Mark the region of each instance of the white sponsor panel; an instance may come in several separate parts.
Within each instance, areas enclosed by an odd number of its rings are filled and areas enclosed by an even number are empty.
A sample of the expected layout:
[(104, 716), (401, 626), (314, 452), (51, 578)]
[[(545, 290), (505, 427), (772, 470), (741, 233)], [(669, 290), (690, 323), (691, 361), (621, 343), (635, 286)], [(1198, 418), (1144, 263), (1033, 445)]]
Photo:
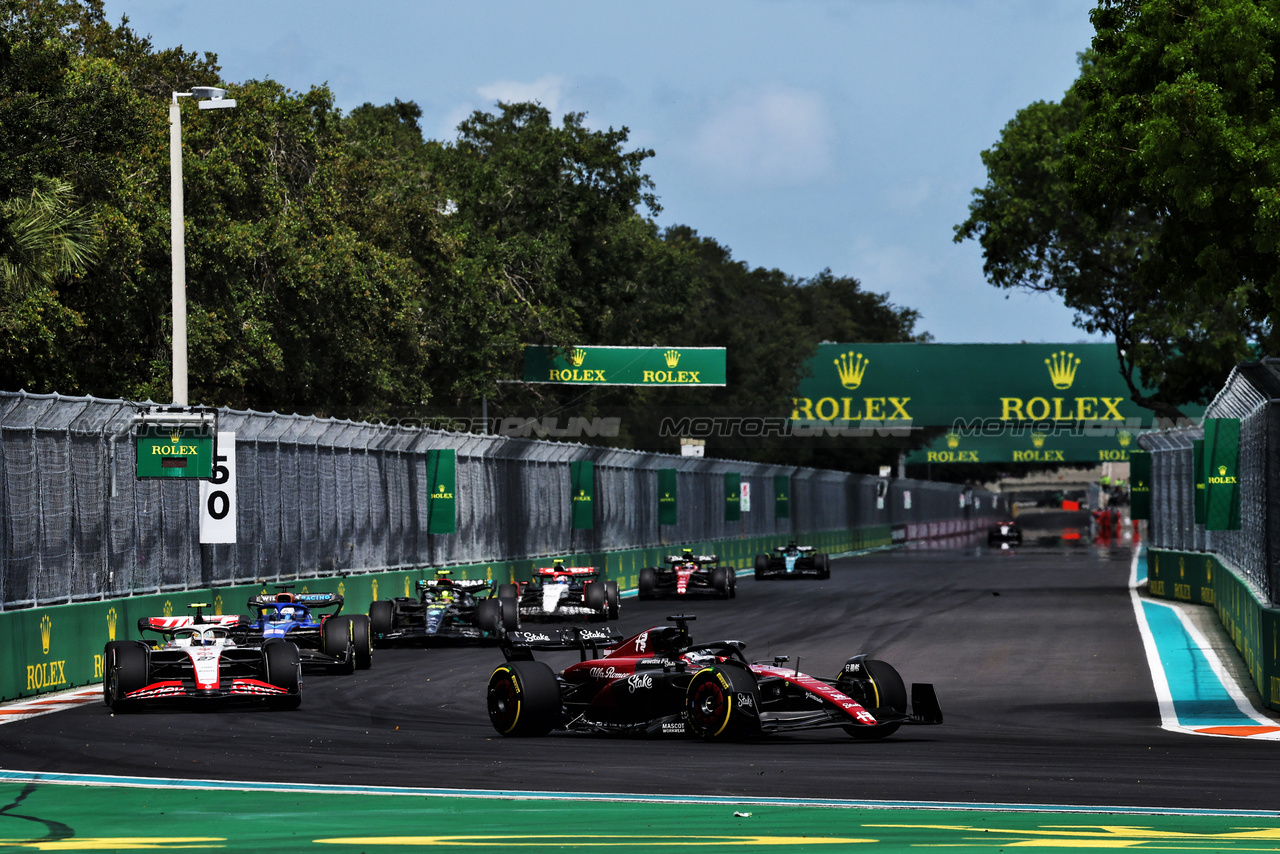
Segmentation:
[(750, 483), (746, 481), (742, 481), (740, 485), (740, 512), (748, 512), (751, 510), (750, 491)]
[(235, 432), (219, 431), (217, 435), (216, 452), (213, 469), (213, 478), (199, 481), (199, 542), (203, 544), (236, 543), (236, 483), (235, 460)]

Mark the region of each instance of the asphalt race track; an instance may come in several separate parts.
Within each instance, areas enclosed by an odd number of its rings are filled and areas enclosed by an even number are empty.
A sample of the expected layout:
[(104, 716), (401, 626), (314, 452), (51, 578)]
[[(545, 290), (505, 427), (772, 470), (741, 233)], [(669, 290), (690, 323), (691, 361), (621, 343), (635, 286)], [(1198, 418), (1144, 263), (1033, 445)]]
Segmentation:
[(756, 743), (706, 744), (688, 740), (629, 740), (562, 734), (534, 740), (504, 739), (491, 729), (484, 706), (484, 684), (502, 655), (494, 648), (378, 650), (373, 669), (352, 676), (308, 675), (300, 711), (149, 712), (114, 716), (99, 703), (0, 726), (0, 767), (17, 770), (262, 781), (523, 790), (1233, 809), (1275, 809), (1269, 778), (1280, 755), (1280, 745), (1164, 733), (1127, 589), (1130, 551), (1029, 537), (1025, 547), (1000, 553), (980, 543), (955, 551), (898, 550), (837, 561), (830, 581), (742, 581), (735, 601), (624, 602), (620, 629), (630, 635), (681, 611), (697, 614), (694, 639), (740, 638), (756, 660), (786, 653), (804, 671), (832, 676), (847, 656), (864, 650), (895, 665), (907, 681), (934, 681), (947, 722), (940, 727), (907, 727), (882, 742), (857, 742), (839, 730), (790, 735)]

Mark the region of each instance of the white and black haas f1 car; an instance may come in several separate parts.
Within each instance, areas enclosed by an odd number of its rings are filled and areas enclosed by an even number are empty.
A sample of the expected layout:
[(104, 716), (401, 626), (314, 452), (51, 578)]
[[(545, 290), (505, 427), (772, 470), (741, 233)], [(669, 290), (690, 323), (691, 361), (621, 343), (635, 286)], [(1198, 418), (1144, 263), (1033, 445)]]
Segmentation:
[(1023, 533), (1021, 528), (1013, 519), (1006, 519), (990, 527), (988, 531), (988, 545), (992, 546), (1008, 544), (1013, 545), (1022, 545)]
[[(890, 664), (860, 654), (848, 659), (834, 679), (817, 678), (785, 665), (785, 655), (767, 663), (751, 663), (743, 656), (744, 644), (736, 639), (695, 644), (687, 634), (692, 615), (668, 617), (676, 625), (655, 627), (623, 641), (606, 631), (572, 627), (544, 632), (509, 632), (502, 648), (508, 661), (493, 672), (488, 683), (487, 704), (492, 725), (503, 736), (541, 736), (555, 730), (634, 735), (693, 735), (705, 740), (744, 739), (799, 730), (840, 727), (856, 739), (880, 739), (895, 732), (903, 725), (942, 724), (942, 715), (932, 684), (912, 684), (910, 702), (902, 679)], [(581, 660), (557, 674), (533, 657), (534, 650), (576, 650)]]
[(715, 555), (695, 555), (690, 549), (684, 549), (681, 554), (668, 556), (665, 561), (666, 566), (642, 568), (638, 574), (637, 594), (639, 599), (652, 599), (674, 596), (684, 597), (693, 594), (710, 594), (720, 598), (728, 599), (736, 597), (736, 574), (733, 568), (719, 565), (719, 558)]
[(134, 711), (153, 704), (256, 702), (277, 709), (296, 709), (301, 703), (301, 666), (297, 645), (278, 637), (255, 642), (248, 641), (241, 616), (207, 616), (202, 613), (207, 604), (192, 604), (194, 616), (140, 618), (138, 624), (140, 632), (159, 635), (162, 641), (152, 644), (145, 641), (112, 641), (104, 647), (103, 697), (106, 704), (115, 712)]
[[(372, 640), (369, 616), (362, 614), (340, 617), (344, 597), (335, 593), (290, 593), (290, 585), (277, 585), (278, 593), (255, 595), (248, 600), (247, 643), (260, 644), (271, 638), (283, 638), (297, 645), (304, 666), (347, 673), (369, 668), (372, 663)], [(317, 610), (334, 608), (333, 614), (317, 614)]]
[(374, 601), (370, 606), (369, 617), (375, 642), (382, 646), (402, 643), (438, 644), (498, 641), (504, 632), (519, 628), (519, 614), (515, 603), (481, 593), (492, 593), (493, 583), (485, 580), (454, 580), (449, 578), (450, 570), (437, 570), (435, 579), (418, 582), (419, 598), (398, 598)]
[(799, 546), (794, 540), (785, 545), (775, 547), (771, 554), (757, 554), (754, 561), (754, 575), (757, 580), (782, 577), (786, 578), (803, 577), (826, 579), (830, 577), (830, 555), (815, 552), (812, 546)]
[(534, 568), (532, 581), (500, 585), (497, 596), (518, 609), (521, 619), (562, 619), (577, 617), (600, 621), (618, 618), (620, 610), (620, 592), (616, 582), (605, 580), (602, 571), (594, 567), (565, 566), (563, 560), (555, 559), (550, 566)]

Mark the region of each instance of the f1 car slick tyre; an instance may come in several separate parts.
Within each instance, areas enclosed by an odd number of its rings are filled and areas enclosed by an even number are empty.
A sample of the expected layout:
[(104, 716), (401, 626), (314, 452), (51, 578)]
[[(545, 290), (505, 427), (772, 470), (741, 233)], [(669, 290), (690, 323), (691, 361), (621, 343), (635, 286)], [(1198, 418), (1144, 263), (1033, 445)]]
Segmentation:
[(641, 568), (638, 576), (637, 595), (638, 599), (645, 600), (654, 598), (656, 592), (657, 582), (657, 577), (656, 570), (651, 567)]
[(606, 609), (607, 605), (607, 594), (603, 583), (596, 581), (587, 581), (583, 588), (583, 601), (586, 607), (596, 612), (602, 617), (607, 617)]
[(503, 628), (507, 631), (517, 631), (520, 627), (520, 620), (519, 603), (517, 599), (513, 598), (501, 598), (498, 600), (501, 607), (501, 618)]
[(132, 641), (114, 641), (108, 643), (104, 650), (104, 671), (103, 688), (104, 702), (115, 712), (122, 713), (137, 710), (141, 705), (141, 701), (123, 699), (128, 693), (145, 688), (149, 683), (149, 656), (145, 645)]
[(719, 740), (748, 737), (760, 734), (760, 727), (758, 714), (759, 702), (758, 686), (753, 673), (743, 668), (728, 666), (711, 666), (698, 671), (691, 680), (686, 691), (685, 714), (688, 728), (703, 740)]
[(756, 580), (762, 580), (765, 576), (769, 567), (769, 559), (767, 555), (761, 554), (756, 554), (754, 561), (754, 574)]
[(829, 554), (821, 553), (814, 556), (814, 564), (818, 571), (818, 577), (821, 579), (830, 579), (830, 559)]
[(384, 635), (392, 631), (394, 620), (394, 607), (392, 602), (388, 600), (379, 600), (371, 603), (368, 614), (371, 631), (376, 635)]
[(712, 587), (720, 594), (722, 598), (728, 599), (733, 597), (734, 593), (733, 588), (733, 579), (729, 567), (716, 567), (712, 570), (711, 579)]
[(511, 737), (545, 736), (561, 721), (562, 707), (559, 684), (551, 668), (542, 662), (532, 661), (510, 661), (498, 667), (488, 680), (487, 703), (490, 719), (494, 727), (501, 735)]
[(367, 669), (371, 667), (373, 654), (372, 643), (371, 620), (367, 615), (355, 615), (347, 618), (351, 622), (352, 637), (355, 655), (355, 668), (360, 669)]
[(486, 598), (476, 603), (476, 618), (478, 626), (495, 638), (499, 638), (504, 634), (503, 607), (506, 601), (494, 598)]
[(519, 597), (519, 589), (517, 585), (512, 583), (500, 584), (497, 591), (498, 598), (511, 600), (518, 603)]
[[(864, 659), (859, 662), (855, 659), (846, 663), (836, 682), (837, 689), (855, 699), (874, 716), (883, 710), (902, 715), (907, 713), (908, 700), (906, 687), (899, 673), (888, 663), (880, 660)], [(880, 739), (892, 734), (901, 727), (899, 722), (870, 726), (849, 725), (843, 728), (856, 739), (869, 740)], [(850, 667), (861, 664), (860, 672), (850, 672)]]
[(343, 673), (353, 673), (356, 668), (356, 658), (351, 619), (347, 617), (333, 616), (324, 620), (322, 626), (322, 651), (326, 655), (337, 659), (337, 670)]
[[(271, 709), (290, 710), (297, 709), (301, 703), (300, 688), (301, 684), (299, 650), (293, 643), (278, 639), (268, 639), (262, 649), (267, 682), (276, 687), (284, 689), (290, 693), (286, 696), (273, 697), (267, 702)], [(332, 620), (325, 620), (327, 625)]]
[(620, 592), (617, 582), (611, 581), (605, 582), (605, 588), (607, 608), (607, 619), (618, 619), (620, 612)]

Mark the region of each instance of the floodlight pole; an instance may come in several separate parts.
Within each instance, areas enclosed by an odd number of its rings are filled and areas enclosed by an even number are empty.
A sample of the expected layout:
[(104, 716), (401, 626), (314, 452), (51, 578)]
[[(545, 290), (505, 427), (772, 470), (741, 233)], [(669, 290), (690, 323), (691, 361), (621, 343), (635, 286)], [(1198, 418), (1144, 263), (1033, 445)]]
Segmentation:
[(173, 92), (169, 112), (170, 136), (171, 224), (172, 334), (172, 392), (174, 405), (186, 406), (189, 402), (188, 387), (188, 364), (185, 255), (184, 201), (182, 171), (181, 132), (179, 98), (197, 96), (203, 99), (198, 102), (199, 109), (235, 108), (236, 100), (224, 98), (225, 90), (214, 87), (193, 87), (193, 92)]

